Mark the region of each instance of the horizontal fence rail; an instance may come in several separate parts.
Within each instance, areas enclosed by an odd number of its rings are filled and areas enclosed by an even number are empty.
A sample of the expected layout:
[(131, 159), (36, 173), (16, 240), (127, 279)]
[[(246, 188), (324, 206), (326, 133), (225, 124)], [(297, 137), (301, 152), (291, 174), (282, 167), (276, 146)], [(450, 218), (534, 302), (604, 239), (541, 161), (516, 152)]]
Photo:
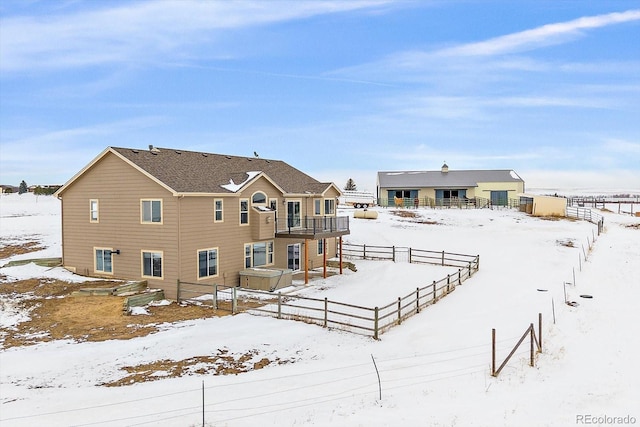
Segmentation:
[(582, 219), (583, 220), (588, 221), (598, 226), (598, 235), (603, 231), (604, 227), (604, 216), (592, 211), (591, 209), (572, 206), (568, 206), (566, 209), (566, 216), (570, 218)]
[(397, 261), (404, 253), (408, 262), (423, 263), (458, 267), (458, 271), (430, 284), (424, 285), (384, 306), (370, 307), (330, 300), (326, 298), (313, 298), (290, 293), (286, 294), (221, 285), (205, 285), (178, 281), (178, 300), (186, 300), (189, 294), (200, 292), (200, 296), (194, 299), (199, 302), (212, 303), (215, 309), (227, 310), (234, 314), (240, 312), (301, 321), (326, 327), (333, 327), (352, 332), (371, 336), (376, 339), (387, 330), (402, 323), (406, 319), (418, 313), (423, 309), (438, 302), (442, 298), (452, 292), (479, 269), (479, 256), (450, 253), (442, 251), (429, 251), (404, 247), (392, 247), (343, 244), (344, 258), (348, 252), (352, 258)]

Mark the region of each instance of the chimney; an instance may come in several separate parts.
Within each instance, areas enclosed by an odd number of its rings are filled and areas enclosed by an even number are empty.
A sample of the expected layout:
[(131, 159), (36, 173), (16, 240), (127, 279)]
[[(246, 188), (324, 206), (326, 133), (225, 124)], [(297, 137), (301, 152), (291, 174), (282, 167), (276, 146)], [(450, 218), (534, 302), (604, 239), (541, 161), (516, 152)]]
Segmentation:
[(441, 172), (443, 173), (447, 173), (449, 169), (447, 163), (446, 165), (446, 161), (442, 166), (441, 168)]

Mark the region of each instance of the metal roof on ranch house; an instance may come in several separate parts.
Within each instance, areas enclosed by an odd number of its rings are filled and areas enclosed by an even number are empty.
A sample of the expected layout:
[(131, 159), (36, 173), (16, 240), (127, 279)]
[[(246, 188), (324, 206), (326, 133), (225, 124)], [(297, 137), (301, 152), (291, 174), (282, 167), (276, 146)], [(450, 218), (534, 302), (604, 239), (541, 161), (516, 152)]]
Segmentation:
[(453, 170), (443, 171), (440, 170), (436, 171), (382, 171), (378, 172), (378, 185), (383, 188), (406, 187), (436, 187), (440, 188), (455, 187), (473, 187), (477, 186), (479, 182), (525, 182), (512, 170)]

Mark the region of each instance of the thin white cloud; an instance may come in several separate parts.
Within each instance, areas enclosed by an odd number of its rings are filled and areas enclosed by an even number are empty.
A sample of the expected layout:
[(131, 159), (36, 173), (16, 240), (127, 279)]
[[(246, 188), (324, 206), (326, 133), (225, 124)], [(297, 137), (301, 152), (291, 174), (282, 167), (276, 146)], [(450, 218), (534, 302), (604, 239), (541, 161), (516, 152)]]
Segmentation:
[[(608, 151), (626, 154), (635, 154), (640, 156), (640, 142), (634, 142), (621, 139), (610, 139), (604, 142), (603, 148)], [(640, 157), (638, 157), (639, 163), (640, 161)]]
[(532, 29), (494, 38), (480, 42), (466, 44), (438, 51), (437, 54), (442, 55), (467, 56), (488, 56), (508, 54), (530, 50), (540, 47), (562, 43), (580, 36), (581, 30), (585, 30), (634, 21), (640, 20), (640, 10), (630, 10), (625, 12), (578, 18), (570, 21), (545, 25)]
[(12, 17), (3, 19), (0, 28), (0, 66), (3, 71), (17, 71), (35, 68), (63, 68), (112, 63), (148, 61), (165, 54), (182, 55), (187, 47), (213, 43), (218, 31), (300, 19), (318, 15), (374, 8), (386, 4), (389, 0), (335, 1), (320, 2), (234, 1), (185, 1), (172, 1), (135, 2), (130, 5), (39, 17)]

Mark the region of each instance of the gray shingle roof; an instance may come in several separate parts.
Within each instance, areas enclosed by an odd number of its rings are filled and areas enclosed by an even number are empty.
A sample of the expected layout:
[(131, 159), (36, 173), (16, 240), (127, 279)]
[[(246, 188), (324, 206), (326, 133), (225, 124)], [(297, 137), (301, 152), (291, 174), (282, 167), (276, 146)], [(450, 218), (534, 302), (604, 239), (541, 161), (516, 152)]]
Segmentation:
[(240, 185), (256, 174), (250, 172), (263, 172), (286, 193), (293, 194), (302, 194), (306, 192), (314, 194), (322, 194), (332, 183), (322, 183), (282, 161), (252, 157), (244, 157), (188, 151), (178, 149), (156, 148), (152, 150), (115, 147), (110, 148), (176, 192), (181, 193), (234, 193), (234, 186), (230, 184)]
[(378, 185), (382, 188), (424, 188), (428, 187), (449, 188), (465, 188), (477, 186), (479, 182), (524, 182), (513, 170), (450, 170), (445, 173), (439, 170), (437, 171), (384, 171), (378, 172)]

